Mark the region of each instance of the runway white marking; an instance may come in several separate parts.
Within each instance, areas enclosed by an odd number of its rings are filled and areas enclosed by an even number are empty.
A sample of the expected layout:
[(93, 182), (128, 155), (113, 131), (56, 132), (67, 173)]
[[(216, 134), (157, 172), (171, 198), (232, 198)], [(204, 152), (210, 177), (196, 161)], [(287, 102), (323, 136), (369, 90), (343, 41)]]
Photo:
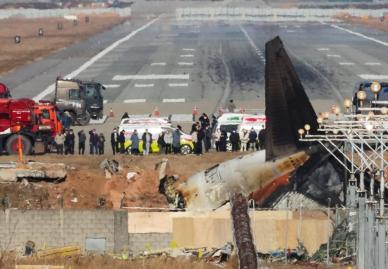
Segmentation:
[(263, 58), (261, 50), (256, 46), (256, 45), (248, 34), (246, 30), (240, 25), (240, 28), (243, 33), (247, 39), (252, 48), (257, 52), (255, 53), (259, 56), (263, 63), (266, 63), (266, 61), (264, 57)]
[(176, 99), (163, 99), (163, 103), (183, 103), (185, 102), (185, 98), (180, 98)]
[(192, 66), (193, 64), (193, 62), (178, 62), (178, 65), (185, 66)]
[(154, 84), (152, 83), (150, 84), (135, 84), (134, 86), (137, 88), (145, 88), (154, 87)]
[(195, 51), (195, 49), (193, 48), (184, 48), (181, 50), (186, 51)]
[(182, 58), (191, 58), (195, 56), (192, 54), (183, 54), (179, 56)]
[(367, 66), (379, 66), (382, 64), (378, 62), (368, 62), (364, 64)]
[(337, 54), (327, 54), (327, 57), (332, 58), (341, 58), (341, 56)]
[(104, 83), (104, 87), (108, 89), (111, 88), (118, 88), (122, 85), (118, 84), (109, 84), (105, 85)]
[(151, 66), (166, 66), (166, 62), (154, 62), (156, 63), (151, 63)]
[(147, 75), (118, 75), (114, 76), (112, 80), (120, 81), (123, 80), (164, 80), (169, 79), (184, 80), (188, 80), (190, 79), (190, 75), (188, 74), (149, 74)]
[(290, 33), (294, 33), (298, 31), (294, 30), (288, 30), (285, 32)]
[(146, 101), (146, 99), (127, 99), (122, 102), (126, 103), (145, 103)]
[(388, 47), (388, 42), (386, 42), (379, 40), (375, 38), (370, 37), (360, 33), (353, 31), (350, 30), (333, 24), (330, 25), (330, 26), (336, 29), (344, 31), (349, 33), (360, 37), (377, 43), (382, 45)]
[(339, 65), (347, 66), (351, 66), (356, 64), (355, 63), (349, 62), (339, 62)]
[(367, 80), (386, 80), (388, 79), (388, 75), (383, 75), (367, 74), (361, 74), (357, 75), (362, 79)]
[(171, 87), (188, 87), (189, 84), (187, 83), (169, 83), (168, 86)]
[(328, 51), (331, 49), (329, 48), (317, 48), (318, 51)]
[[(158, 17), (135, 30), (123, 38), (120, 39), (116, 41), (108, 47), (103, 50), (94, 56), (78, 68), (72, 72), (66, 75), (65, 78), (72, 78), (78, 75), (96, 62), (114, 49), (121, 44), (129, 40), (135, 36), (138, 33), (146, 29), (158, 20), (159, 20), (159, 17)], [(42, 99), (46, 96), (50, 94), (55, 91), (55, 83), (54, 83), (49, 86), (43, 91), (32, 99), (36, 100), (34, 101), (38, 101)]]

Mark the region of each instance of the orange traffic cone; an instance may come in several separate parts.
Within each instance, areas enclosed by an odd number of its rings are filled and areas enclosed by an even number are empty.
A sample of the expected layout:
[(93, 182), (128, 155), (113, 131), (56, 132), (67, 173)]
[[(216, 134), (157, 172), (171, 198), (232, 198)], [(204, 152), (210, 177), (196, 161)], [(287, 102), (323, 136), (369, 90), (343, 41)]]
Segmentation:
[(112, 108), (110, 108), (109, 115), (109, 117), (112, 117), (110, 118), (114, 117), (114, 113)]
[(154, 108), (152, 115), (153, 113), (153, 116), (158, 117), (160, 117), (161, 114), (157, 106)]

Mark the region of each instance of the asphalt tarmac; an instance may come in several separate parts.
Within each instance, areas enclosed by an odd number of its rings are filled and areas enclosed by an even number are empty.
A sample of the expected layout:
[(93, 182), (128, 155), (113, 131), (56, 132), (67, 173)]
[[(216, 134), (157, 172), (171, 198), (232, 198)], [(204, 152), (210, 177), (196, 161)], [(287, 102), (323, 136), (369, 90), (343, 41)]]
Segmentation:
[(341, 103), (344, 98), (351, 97), (356, 83), (361, 80), (370, 79), (388, 79), (388, 36), (382, 32), (340, 23), (326, 24), (315, 22), (304, 23), (290, 22), (282, 22), (228, 23), (220, 21), (178, 21), (174, 16), (162, 15), (160, 16), (133, 20), (87, 40), (52, 54), (46, 58), (34, 62), (1, 77), (0, 81), (5, 82), (11, 89), (13, 96), (40, 99), (49, 99), (52, 94), (52, 86), (56, 77), (70, 75), (77, 78), (98, 81), (107, 86), (104, 96), (107, 110), (111, 108), (118, 114), (127, 111), (131, 114), (150, 114), (156, 107), (164, 115), (172, 114), (188, 121), (194, 106), (201, 112), (214, 113), (230, 99), (234, 99), (238, 107), (245, 109), (264, 108), (265, 42), (277, 36), (281, 37), (301, 79), (307, 93), (317, 110), (323, 109), (333, 103)]

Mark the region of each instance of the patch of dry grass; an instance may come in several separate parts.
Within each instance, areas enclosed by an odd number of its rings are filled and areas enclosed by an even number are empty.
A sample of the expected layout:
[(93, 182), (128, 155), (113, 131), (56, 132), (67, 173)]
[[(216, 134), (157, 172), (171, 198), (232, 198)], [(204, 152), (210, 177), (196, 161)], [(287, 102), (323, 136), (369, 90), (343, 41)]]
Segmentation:
[[(174, 258), (165, 256), (150, 258), (139, 258), (126, 261), (112, 258), (111, 256), (93, 255), (88, 256), (81, 256), (65, 258), (48, 259), (28, 258), (20, 258), (16, 260), (18, 265), (27, 264), (34, 265), (38, 264), (43, 265), (65, 265), (65, 268), (80, 269), (155, 269), (215, 269), (220, 267), (210, 263), (207, 263), (202, 260), (192, 257), (182, 257)], [(11, 269), (15, 268), (15, 259), (9, 256), (6, 263), (2, 269)], [(226, 269), (231, 269), (236, 267), (227, 265)]]
[[(80, 16), (78, 25), (74, 26), (72, 21), (66, 20), (63, 18), (41, 18), (37, 19), (13, 18), (0, 20), (0, 74), (5, 73), (36, 59), (47, 55), (52, 52), (68, 46), (74, 43), (78, 42), (98, 33), (111, 28), (116, 25), (121, 23), (127, 19), (120, 16), (114, 13), (108, 13), (106, 14), (98, 14), (90, 15), (90, 22), (86, 23), (84, 17)], [(22, 41), (19, 45), (14, 43), (14, 35), (20, 35)], [(44, 36), (39, 38), (38, 34), (39, 27), (44, 29)], [(57, 27), (58, 22), (63, 24), (63, 30), (59, 31)]]

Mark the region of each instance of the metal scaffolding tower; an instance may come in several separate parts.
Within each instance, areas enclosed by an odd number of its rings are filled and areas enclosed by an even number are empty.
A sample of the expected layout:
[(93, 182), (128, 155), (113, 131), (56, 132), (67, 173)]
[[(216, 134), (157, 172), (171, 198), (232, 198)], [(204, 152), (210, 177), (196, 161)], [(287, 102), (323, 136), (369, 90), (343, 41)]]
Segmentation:
[[(354, 103), (350, 100), (345, 100), (344, 105), (347, 111), (341, 115), (339, 107), (333, 106), (330, 112), (321, 113), (317, 120), (320, 126), (317, 133), (310, 133), (310, 127), (307, 123), (303, 129), (299, 129), (300, 141), (319, 143), (323, 147), (342, 165), (349, 175), (347, 179), (346, 205), (349, 210), (348, 214), (349, 232), (354, 229), (357, 235), (356, 246), (356, 253), (353, 253), (358, 269), (388, 269), (388, 247), (387, 236), (388, 216), (384, 197), (385, 189), (388, 185), (386, 179), (388, 175), (387, 167), (388, 163), (384, 156), (388, 146), (388, 108), (377, 105), (377, 95), (381, 88), (380, 83), (374, 82), (370, 87), (375, 96), (375, 100), (370, 100), (368, 108), (363, 104), (368, 102), (366, 92), (362, 89), (356, 94)], [(366, 187), (366, 179), (370, 181)]]

